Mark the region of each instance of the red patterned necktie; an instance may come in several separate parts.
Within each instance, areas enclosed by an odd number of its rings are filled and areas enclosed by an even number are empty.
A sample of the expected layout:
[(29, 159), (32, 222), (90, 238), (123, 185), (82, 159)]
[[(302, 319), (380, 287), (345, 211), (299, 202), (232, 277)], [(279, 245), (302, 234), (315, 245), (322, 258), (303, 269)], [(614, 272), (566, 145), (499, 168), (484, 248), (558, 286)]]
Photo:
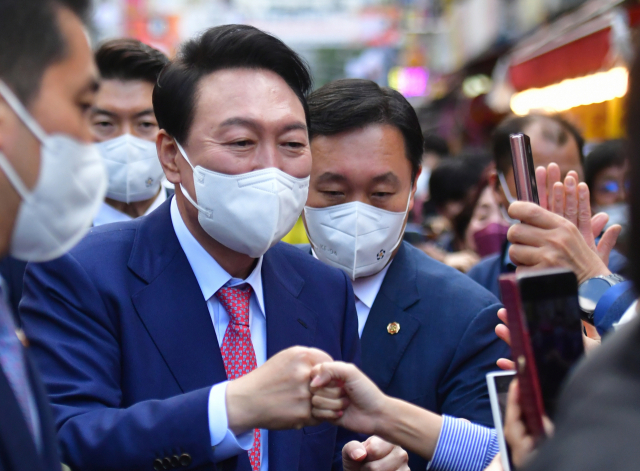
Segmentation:
[[(223, 287), (215, 294), (229, 315), (229, 323), (224, 336), (221, 351), (224, 364), (228, 379), (233, 380), (253, 371), (257, 366), (255, 351), (252, 343), (249, 322), (249, 302), (252, 288), (248, 286), (244, 289), (229, 287)], [(249, 452), (249, 458), (253, 471), (260, 471), (260, 429), (254, 429), (254, 443), (252, 448)]]

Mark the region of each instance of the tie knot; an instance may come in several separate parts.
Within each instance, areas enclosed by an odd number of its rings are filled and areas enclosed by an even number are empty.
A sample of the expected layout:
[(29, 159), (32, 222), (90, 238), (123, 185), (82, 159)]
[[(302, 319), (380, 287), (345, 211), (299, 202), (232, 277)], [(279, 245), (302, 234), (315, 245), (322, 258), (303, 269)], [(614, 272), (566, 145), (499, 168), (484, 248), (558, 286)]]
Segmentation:
[(215, 295), (221, 303), (229, 315), (231, 323), (249, 326), (249, 302), (251, 295), (251, 288), (248, 284), (245, 288), (228, 287), (224, 287), (218, 290)]

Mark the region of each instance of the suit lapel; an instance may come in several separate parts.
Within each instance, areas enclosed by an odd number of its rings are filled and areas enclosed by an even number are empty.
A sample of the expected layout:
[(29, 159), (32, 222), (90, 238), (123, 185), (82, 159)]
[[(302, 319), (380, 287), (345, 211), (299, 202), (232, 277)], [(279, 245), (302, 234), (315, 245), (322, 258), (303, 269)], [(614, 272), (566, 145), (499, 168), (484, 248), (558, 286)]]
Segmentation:
[[(314, 339), (317, 321), (317, 315), (298, 299), (303, 286), (304, 281), (291, 265), (285, 257), (281, 255), (276, 247), (265, 254), (263, 262), (262, 275), (267, 325), (267, 354), (269, 358), (287, 348), (298, 345), (311, 346)], [(269, 468), (276, 470), (296, 470), (299, 466), (302, 430), (269, 431)]]
[(28, 373), (40, 421), (40, 430), (42, 442), (42, 457), (47, 466), (57, 466), (60, 459), (58, 454), (57, 445), (58, 442), (52, 415), (51, 408), (45, 388), (40, 379), (27, 349), (25, 355)]
[[(384, 391), (388, 386), (405, 350), (420, 327), (420, 321), (406, 311), (420, 299), (417, 287), (417, 276), (415, 263), (403, 241), (385, 277), (371, 309), (361, 338), (363, 371)], [(400, 331), (393, 335), (389, 334), (387, 327), (391, 322), (397, 322), (400, 326)]]
[(227, 379), (217, 339), (207, 306), (194, 274), (174, 232), (170, 217), (170, 200), (167, 200), (162, 206), (145, 218), (137, 232), (129, 263), (130, 269), (147, 282), (147, 286), (132, 296), (132, 301), (139, 316), (183, 392), (187, 392), (212, 385)]
[(8, 381), (1, 369), (0, 370), (0, 465), (6, 465), (9, 470), (25, 470), (33, 471), (44, 470), (44, 466), (40, 455), (37, 450), (33, 439), (19, 405)]

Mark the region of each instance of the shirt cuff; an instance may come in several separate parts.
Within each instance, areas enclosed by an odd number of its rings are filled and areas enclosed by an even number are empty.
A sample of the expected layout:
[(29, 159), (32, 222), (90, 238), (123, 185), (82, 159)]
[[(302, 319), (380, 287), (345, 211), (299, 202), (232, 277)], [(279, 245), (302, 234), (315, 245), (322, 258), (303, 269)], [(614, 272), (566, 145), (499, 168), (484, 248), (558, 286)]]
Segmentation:
[(228, 420), (226, 404), (226, 389), (229, 381), (225, 381), (212, 387), (210, 391), (208, 403), (208, 416), (211, 445), (213, 449), (213, 461), (218, 462), (232, 457), (244, 451), (250, 450), (253, 446), (254, 436), (253, 430), (250, 430), (240, 435), (236, 436), (228, 427)]
[(481, 471), (486, 468), (498, 452), (498, 445), (495, 430), (472, 423), (465, 420), (443, 415), (443, 424), (432, 460), (426, 468), (431, 471)]

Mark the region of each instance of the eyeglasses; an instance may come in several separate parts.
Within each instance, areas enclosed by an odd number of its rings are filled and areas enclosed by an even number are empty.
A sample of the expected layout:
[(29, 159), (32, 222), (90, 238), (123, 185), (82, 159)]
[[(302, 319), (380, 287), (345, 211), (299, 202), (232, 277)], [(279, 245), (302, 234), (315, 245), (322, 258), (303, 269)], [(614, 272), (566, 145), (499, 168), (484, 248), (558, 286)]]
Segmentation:
[[(612, 194), (621, 192), (621, 187), (620, 182), (612, 180), (611, 181), (607, 181), (602, 184), (598, 187), (598, 191), (605, 193), (610, 193)], [(627, 193), (630, 188), (630, 181), (624, 181), (624, 189)]]

